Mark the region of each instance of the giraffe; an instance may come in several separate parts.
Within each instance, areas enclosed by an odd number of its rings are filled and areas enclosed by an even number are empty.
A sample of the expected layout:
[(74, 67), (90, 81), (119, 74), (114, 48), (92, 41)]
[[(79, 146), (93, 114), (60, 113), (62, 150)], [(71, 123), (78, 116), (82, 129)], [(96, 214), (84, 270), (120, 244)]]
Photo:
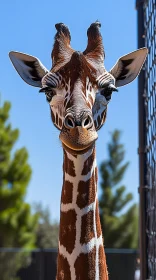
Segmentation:
[(118, 87), (123, 86), (133, 81), (139, 73), (145, 60), (147, 53), (147, 49), (143, 48), (128, 54), (118, 59), (116, 63), (109, 72), (104, 68), (104, 62), (105, 54), (100, 31), (101, 24), (97, 21), (91, 24), (87, 31), (88, 43), (84, 52), (75, 51), (70, 44), (71, 39), (70, 32), (67, 26), (61, 23), (55, 25), (57, 31), (55, 38), (51, 56), (52, 60), (52, 67), (50, 71), (45, 68), (38, 58), (23, 53), (12, 51), (9, 54), (11, 60), (18, 73), (25, 82), (40, 89), (45, 95), (50, 107), (52, 122), (60, 132), (59, 136), (63, 150), (63, 182), (61, 198), (60, 215), (60, 224), (56, 280), (108, 280), (108, 274), (99, 214), (97, 191), (97, 184), (98, 174), (96, 160), (96, 152), (95, 143), (98, 137), (97, 131), (100, 129), (106, 120), (107, 108), (112, 96), (113, 92), (118, 91)]

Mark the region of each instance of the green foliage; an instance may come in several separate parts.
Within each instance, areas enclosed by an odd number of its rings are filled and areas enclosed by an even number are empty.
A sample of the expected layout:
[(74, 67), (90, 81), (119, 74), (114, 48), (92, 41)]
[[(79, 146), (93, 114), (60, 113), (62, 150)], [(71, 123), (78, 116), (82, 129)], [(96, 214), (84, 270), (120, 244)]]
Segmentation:
[(120, 142), (121, 132), (116, 130), (112, 133), (110, 142), (108, 145), (108, 160), (103, 161), (100, 166), (100, 172), (102, 180), (101, 185), (102, 193), (99, 201), (100, 213), (101, 222), (104, 239), (105, 247), (110, 248), (137, 248), (138, 244), (138, 209), (136, 204), (129, 206), (128, 210), (125, 210), (125, 206), (132, 201), (133, 197), (131, 193), (126, 193), (126, 187), (122, 185), (120, 187), (119, 185), (129, 165), (129, 162), (123, 163), (125, 154), (124, 147)]
[[(3, 106), (0, 109), (0, 247), (13, 247), (30, 248), (34, 248), (35, 244), (35, 231), (37, 224), (37, 215), (32, 215), (31, 212), (30, 205), (24, 201), (28, 183), (29, 183), (31, 175), (31, 169), (28, 163), (28, 154), (26, 149), (22, 148), (13, 153), (12, 149), (19, 136), (19, 132), (18, 129), (12, 129), (11, 125), (9, 122), (9, 112), (11, 106), (9, 102), (5, 102)], [(15, 261), (17, 257), (16, 253), (10, 262), (10, 266), (11, 272), (5, 268), (8, 264), (5, 262), (0, 266), (0, 270), (1, 280), (13, 279), (11, 275), (14, 275), (17, 269), (22, 261), (22, 254), (19, 258), (19, 252), (18, 255), (19, 262)], [(3, 253), (3, 260), (7, 259), (7, 255), (9, 261), (9, 257), (8, 253)], [(6, 273), (11, 273), (13, 274), (8, 274), (10, 278), (7, 278)]]
[(0, 279), (3, 280), (21, 280), (19, 279), (21, 278), (17, 277), (16, 273), (22, 266), (22, 268), (27, 266), (30, 264), (31, 260), (30, 253), (28, 252), (14, 252), (9, 251), (7, 252), (0, 252), (0, 271), (1, 275)]
[(57, 222), (52, 222), (50, 218), (49, 208), (42, 208), (44, 207), (40, 204), (36, 204), (34, 207), (36, 213), (39, 217), (38, 228), (37, 226), (36, 237), (36, 247), (41, 248), (57, 248), (58, 246), (58, 242), (59, 226)]

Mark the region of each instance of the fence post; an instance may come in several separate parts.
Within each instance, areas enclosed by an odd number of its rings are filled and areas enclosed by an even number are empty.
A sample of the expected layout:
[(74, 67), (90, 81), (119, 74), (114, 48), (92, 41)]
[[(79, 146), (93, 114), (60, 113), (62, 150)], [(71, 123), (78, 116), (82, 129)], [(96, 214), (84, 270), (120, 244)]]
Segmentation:
[[(139, 239), (140, 245), (140, 271), (141, 277), (140, 275), (140, 280), (144, 280), (147, 279), (147, 250), (146, 227), (146, 176), (147, 172), (146, 167), (146, 156), (145, 152), (146, 142), (146, 119), (144, 102), (144, 98), (143, 93), (144, 95), (145, 81), (145, 70), (143, 69), (140, 74), (138, 80), (138, 116), (139, 138), (139, 146), (138, 150), (139, 158), (139, 189), (140, 203), (139, 212), (140, 219), (139, 224), (140, 232), (139, 236), (140, 240)], [(138, 48), (144, 47), (145, 45), (145, 39), (144, 33), (145, 35), (144, 22), (144, 11), (143, 7), (144, 3), (144, 0), (136, 0), (137, 15), (138, 27)]]
[(44, 272), (44, 252), (41, 248), (39, 252), (40, 257), (40, 261), (39, 272), (39, 280), (44, 280), (45, 279)]

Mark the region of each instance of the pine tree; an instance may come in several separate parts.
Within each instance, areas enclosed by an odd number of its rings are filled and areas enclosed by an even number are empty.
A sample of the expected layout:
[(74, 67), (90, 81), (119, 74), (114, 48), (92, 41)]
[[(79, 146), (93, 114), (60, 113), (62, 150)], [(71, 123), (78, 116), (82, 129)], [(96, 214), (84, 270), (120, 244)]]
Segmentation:
[[(30, 166), (27, 161), (28, 159), (28, 154), (26, 148), (22, 148), (13, 153), (12, 149), (19, 136), (19, 132), (18, 129), (12, 129), (11, 125), (9, 122), (9, 113), (11, 105), (9, 102), (5, 102), (3, 106), (0, 109), (0, 247), (12, 247), (29, 248), (34, 248), (35, 244), (35, 231), (37, 224), (37, 216), (31, 214), (31, 209), (29, 204), (24, 201), (28, 184), (31, 176), (31, 170)], [(14, 271), (16, 271), (17, 266), (13, 260), (13, 256), (12, 254), (9, 264), (9, 254), (4, 254), (4, 252), (1, 256), (2, 260), (0, 260), (1, 264), (3, 263), (0, 270), (1, 280), (6, 279), (15, 279), (9, 275), (10, 278), (7, 278), (7, 270), (10, 269)], [(9, 265), (8, 269), (7, 268), (7, 264)]]
[(127, 169), (129, 165), (129, 162), (123, 163), (125, 154), (124, 147), (120, 142), (121, 132), (116, 129), (111, 135), (111, 140), (108, 146), (108, 160), (103, 161), (100, 166), (100, 172), (102, 180), (101, 185), (102, 194), (101, 194), (99, 202), (101, 223), (103, 232), (104, 238), (105, 247), (110, 248), (137, 248), (138, 244), (138, 212), (137, 205), (133, 204), (128, 207), (128, 203), (132, 201), (133, 198), (132, 193), (126, 193), (126, 187), (123, 185), (119, 185), (122, 180)]
[(51, 221), (50, 214), (48, 207), (44, 208), (41, 203), (39, 203), (34, 205), (34, 209), (37, 214), (39, 218), (38, 225), (36, 232), (36, 247), (39, 248), (57, 248), (58, 246), (59, 225), (58, 222)]

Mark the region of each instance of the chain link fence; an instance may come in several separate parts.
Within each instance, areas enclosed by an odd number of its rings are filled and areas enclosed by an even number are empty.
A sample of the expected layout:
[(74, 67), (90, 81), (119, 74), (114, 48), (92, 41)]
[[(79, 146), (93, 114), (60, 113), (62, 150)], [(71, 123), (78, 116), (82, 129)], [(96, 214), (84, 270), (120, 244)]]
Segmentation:
[(144, 93), (145, 117), (146, 127), (145, 125), (146, 141), (145, 149), (146, 159), (146, 178), (147, 182), (146, 186), (146, 218), (147, 258), (147, 275), (148, 279), (156, 280), (156, 0), (148, 0), (144, 2), (144, 26), (145, 34), (144, 32), (145, 40), (145, 45), (148, 49), (149, 53), (146, 61), (145, 68), (145, 82)]
[(139, 115), (139, 180), (140, 184), (139, 188), (140, 198), (140, 245), (141, 275), (140, 280), (156, 280), (156, 0), (136, 0), (136, 5), (138, 17), (138, 47), (148, 47), (148, 55), (144, 67), (139, 76), (138, 83), (138, 93)]

